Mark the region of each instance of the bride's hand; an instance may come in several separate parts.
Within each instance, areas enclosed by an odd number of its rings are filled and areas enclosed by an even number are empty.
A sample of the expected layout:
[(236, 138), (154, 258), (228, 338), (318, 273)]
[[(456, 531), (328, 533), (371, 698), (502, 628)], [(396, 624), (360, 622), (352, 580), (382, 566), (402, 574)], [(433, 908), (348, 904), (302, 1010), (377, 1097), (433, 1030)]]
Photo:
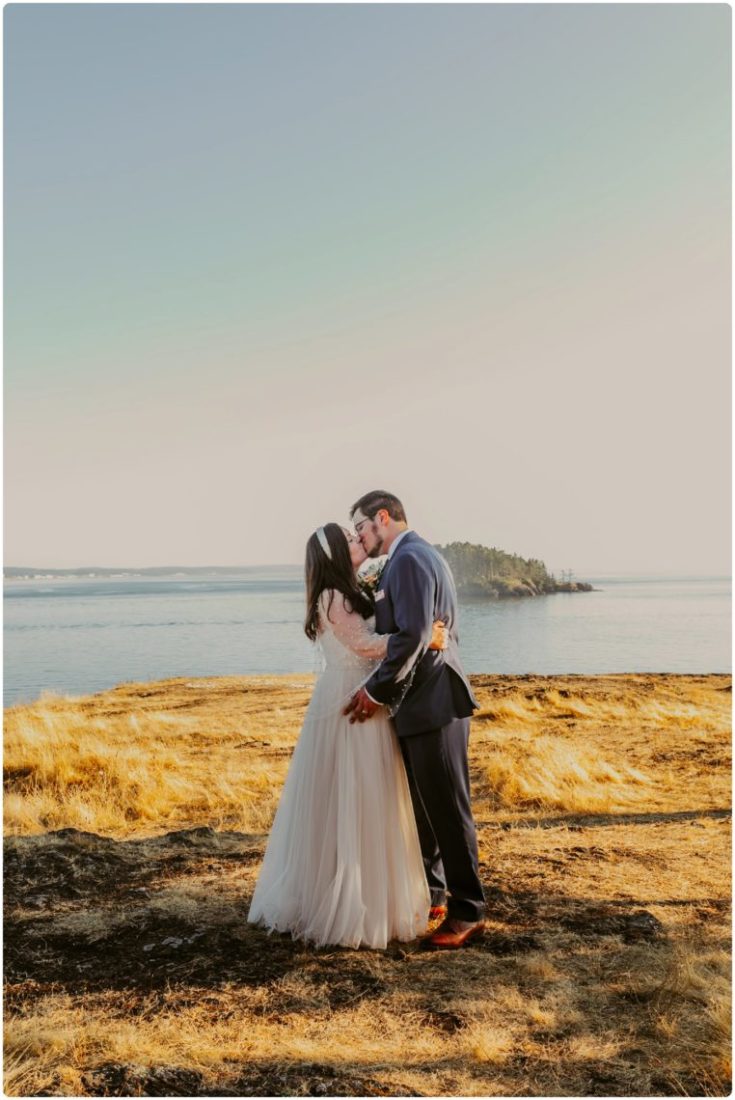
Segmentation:
[(432, 638), (428, 648), (432, 650), (442, 650), (446, 648), (448, 643), (448, 637), (446, 627), (442, 620), (436, 620), (433, 625), (433, 629)]

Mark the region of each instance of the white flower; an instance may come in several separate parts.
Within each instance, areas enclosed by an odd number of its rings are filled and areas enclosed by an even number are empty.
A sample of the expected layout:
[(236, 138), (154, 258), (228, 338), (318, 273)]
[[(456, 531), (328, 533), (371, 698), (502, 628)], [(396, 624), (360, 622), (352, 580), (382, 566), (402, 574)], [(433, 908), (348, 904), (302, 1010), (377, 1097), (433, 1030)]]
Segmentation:
[(374, 593), (377, 589), (384, 569), (387, 562), (387, 556), (383, 556), (375, 559), (370, 559), (359, 568), (357, 575), (357, 581), (358, 585), (365, 593), (370, 594)]

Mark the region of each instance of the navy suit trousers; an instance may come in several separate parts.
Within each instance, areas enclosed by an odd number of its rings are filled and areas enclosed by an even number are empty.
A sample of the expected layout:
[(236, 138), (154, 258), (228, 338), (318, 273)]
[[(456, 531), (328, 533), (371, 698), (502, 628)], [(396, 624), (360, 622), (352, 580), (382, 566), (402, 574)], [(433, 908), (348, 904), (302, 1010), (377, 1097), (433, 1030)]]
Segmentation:
[(447, 903), (449, 916), (462, 920), (478, 920), (483, 916), (485, 900), (479, 874), (477, 840), (471, 805), (468, 760), (469, 718), (458, 718), (437, 729), (399, 738), (408, 777), (432, 905)]

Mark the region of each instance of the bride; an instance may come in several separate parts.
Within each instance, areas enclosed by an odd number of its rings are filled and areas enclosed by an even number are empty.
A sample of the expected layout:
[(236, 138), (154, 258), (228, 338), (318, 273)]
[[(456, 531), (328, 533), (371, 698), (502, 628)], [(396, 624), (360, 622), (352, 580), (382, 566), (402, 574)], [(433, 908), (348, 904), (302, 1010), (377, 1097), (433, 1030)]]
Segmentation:
[[(389, 717), (383, 707), (365, 723), (352, 725), (342, 712), (346, 703), (386, 654), (388, 636), (375, 634), (371, 600), (358, 586), (356, 571), (367, 557), (359, 541), (337, 523), (329, 523), (309, 537), (306, 550), (307, 636), (320, 645), (326, 662), (305, 714), (303, 726), (292, 757), (248, 915), (248, 921), (320, 945), (385, 948), (390, 939), (412, 940), (427, 929), (430, 898), (403, 759)], [(430, 648), (443, 649), (446, 643), (443, 624), (436, 623)]]

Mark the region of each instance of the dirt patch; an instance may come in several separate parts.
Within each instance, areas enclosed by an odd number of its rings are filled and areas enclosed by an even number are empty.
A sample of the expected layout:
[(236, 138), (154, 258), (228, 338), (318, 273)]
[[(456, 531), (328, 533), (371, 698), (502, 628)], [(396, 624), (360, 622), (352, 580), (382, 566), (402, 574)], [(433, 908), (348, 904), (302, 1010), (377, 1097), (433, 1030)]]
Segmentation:
[[(90, 1095), (113, 1096), (382, 1096), (419, 1096), (424, 1095), (397, 1085), (390, 1085), (362, 1075), (339, 1072), (327, 1064), (309, 1063), (292, 1068), (277, 1070), (270, 1064), (251, 1065), (228, 1084), (208, 1085), (206, 1077), (198, 1071), (172, 1066), (141, 1066), (109, 1062), (84, 1075), (82, 1082)], [(47, 1090), (43, 1090), (36, 1095), (56, 1095), (52, 1086)]]

